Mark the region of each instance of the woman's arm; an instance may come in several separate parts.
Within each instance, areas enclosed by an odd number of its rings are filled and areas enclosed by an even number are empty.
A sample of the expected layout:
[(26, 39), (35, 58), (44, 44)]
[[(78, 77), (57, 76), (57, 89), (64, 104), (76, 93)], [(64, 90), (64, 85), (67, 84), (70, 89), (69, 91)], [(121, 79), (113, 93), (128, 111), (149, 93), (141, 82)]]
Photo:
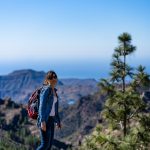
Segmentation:
[(45, 117), (46, 116), (45, 112), (46, 106), (46, 102), (48, 98), (49, 92), (49, 88), (43, 88), (40, 95), (40, 101), (39, 110), (40, 122), (44, 122), (46, 120)]
[(55, 119), (56, 123), (60, 125), (60, 119), (58, 109), (59, 111), (59, 99), (57, 95), (57, 102), (55, 104)]
[(59, 106), (59, 101), (58, 99), (55, 105), (56, 111), (55, 117), (56, 115), (56, 121), (59, 125), (60, 123), (60, 119), (58, 110)]

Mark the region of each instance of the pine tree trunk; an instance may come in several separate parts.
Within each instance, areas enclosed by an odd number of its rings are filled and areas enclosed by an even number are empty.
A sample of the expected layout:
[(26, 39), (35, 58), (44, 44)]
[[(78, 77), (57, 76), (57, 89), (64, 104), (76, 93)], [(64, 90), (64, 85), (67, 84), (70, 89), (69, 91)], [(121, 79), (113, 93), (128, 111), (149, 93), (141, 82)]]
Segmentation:
[[(123, 96), (125, 93), (125, 89), (126, 91), (125, 86), (125, 77), (126, 67), (125, 69), (126, 64), (126, 60), (125, 47), (125, 42), (124, 44), (124, 55), (123, 53), (124, 57), (124, 68), (123, 72), (124, 70), (123, 75), (123, 80), (122, 78), (123, 82), (123, 86), (122, 84), (123, 90)], [(126, 109), (126, 102), (124, 99), (124, 117), (123, 121), (124, 129), (124, 137), (126, 136), (127, 130), (127, 126), (126, 128), (127, 124), (127, 120)]]
[[(123, 122), (124, 130), (124, 138), (126, 135), (127, 130), (126, 132), (126, 130), (127, 126), (126, 128), (127, 123), (126, 120), (127, 122), (126, 109), (126, 103), (124, 99), (124, 111), (125, 109), (124, 114), (124, 118)], [(123, 95), (125, 92), (125, 78), (123, 78)]]

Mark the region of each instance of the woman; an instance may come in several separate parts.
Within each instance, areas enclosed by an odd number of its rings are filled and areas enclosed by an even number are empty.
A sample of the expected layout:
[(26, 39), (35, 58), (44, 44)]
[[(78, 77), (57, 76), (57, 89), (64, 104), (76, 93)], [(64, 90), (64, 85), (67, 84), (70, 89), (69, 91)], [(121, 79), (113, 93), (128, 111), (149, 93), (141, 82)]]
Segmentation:
[(41, 90), (40, 96), (39, 113), (37, 124), (40, 129), (41, 145), (36, 149), (39, 150), (50, 150), (52, 146), (52, 143), (54, 135), (54, 123), (56, 123), (57, 127), (60, 128), (61, 128), (60, 120), (58, 112), (58, 107), (59, 99), (57, 93), (56, 94), (57, 89), (55, 88), (57, 81), (57, 76), (55, 72), (53, 71), (49, 71), (46, 76), (44, 82), (44, 84)]

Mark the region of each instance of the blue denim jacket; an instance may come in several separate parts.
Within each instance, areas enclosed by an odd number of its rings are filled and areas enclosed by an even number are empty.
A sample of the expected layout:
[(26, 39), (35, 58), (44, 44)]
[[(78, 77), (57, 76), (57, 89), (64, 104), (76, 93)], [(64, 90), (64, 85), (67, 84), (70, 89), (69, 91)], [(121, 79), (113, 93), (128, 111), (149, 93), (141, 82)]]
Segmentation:
[[(40, 95), (39, 111), (39, 114), (37, 120), (37, 126), (40, 127), (41, 122), (45, 121), (46, 123), (48, 120), (48, 118), (52, 108), (54, 97), (51, 86), (49, 85), (44, 85), (41, 90)], [(59, 101), (59, 97), (57, 97), (57, 102), (55, 104), (55, 115), (54, 117), (55, 123), (59, 123), (58, 124), (60, 123), (59, 112), (58, 114)], [(54, 90), (57, 91), (57, 89)]]

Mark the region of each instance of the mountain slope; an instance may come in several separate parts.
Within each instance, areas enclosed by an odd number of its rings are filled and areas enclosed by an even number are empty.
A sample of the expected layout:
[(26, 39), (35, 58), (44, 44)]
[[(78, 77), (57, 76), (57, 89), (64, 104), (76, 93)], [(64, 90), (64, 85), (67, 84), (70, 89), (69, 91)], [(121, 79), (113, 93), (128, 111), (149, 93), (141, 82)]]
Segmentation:
[[(99, 121), (100, 120), (100, 116), (99, 115), (103, 105), (103, 101), (104, 97), (97, 93), (97, 94), (81, 97), (76, 103), (65, 108), (64, 108), (60, 106), (60, 117), (62, 125), (62, 129), (60, 130), (56, 129), (55, 132), (55, 138), (65, 143), (68, 141), (72, 143), (75, 145), (77, 144), (78, 136), (79, 138), (80, 134), (84, 135), (89, 134)], [(1, 124), (0, 128), (6, 131), (12, 131), (16, 134), (14, 135), (20, 134), (21, 131), (23, 135), (21, 140), (24, 145), (24, 137), (23, 139), (25, 133), (29, 134), (36, 135), (36, 137), (39, 137), (39, 131), (36, 125), (36, 120), (29, 119), (27, 116), (27, 113), (24, 105), (17, 104), (10, 99), (6, 99), (4, 100), (0, 100), (0, 116), (1, 114), (0, 123)], [(18, 130), (18, 127), (22, 129)], [(24, 130), (28, 128), (28, 131)], [(19, 133), (17, 132), (20, 131)]]
[[(0, 143), (0, 149), (3, 150), (31, 150), (36, 149), (39, 144), (40, 144), (39, 131), (39, 130), (36, 125), (36, 121), (28, 118), (26, 109), (25, 109), (24, 105), (17, 104), (9, 99), (3, 99), (5, 100), (0, 99)], [(66, 149), (71, 145), (68, 145), (63, 142), (59, 141), (55, 139), (53, 144), (53, 148), (56, 150), (62, 149)]]
[(77, 142), (80, 135), (85, 135), (90, 133), (96, 125), (101, 120), (100, 115), (100, 111), (102, 110), (104, 99), (105, 98), (98, 93), (93, 94), (95, 95), (91, 95), (85, 96), (79, 99), (77, 103), (71, 106), (64, 109), (60, 112), (60, 116), (62, 120), (62, 124), (63, 126), (61, 132), (56, 132), (56, 137), (59, 138), (69, 141), (73, 142), (74, 144), (78, 144), (75, 142)]

